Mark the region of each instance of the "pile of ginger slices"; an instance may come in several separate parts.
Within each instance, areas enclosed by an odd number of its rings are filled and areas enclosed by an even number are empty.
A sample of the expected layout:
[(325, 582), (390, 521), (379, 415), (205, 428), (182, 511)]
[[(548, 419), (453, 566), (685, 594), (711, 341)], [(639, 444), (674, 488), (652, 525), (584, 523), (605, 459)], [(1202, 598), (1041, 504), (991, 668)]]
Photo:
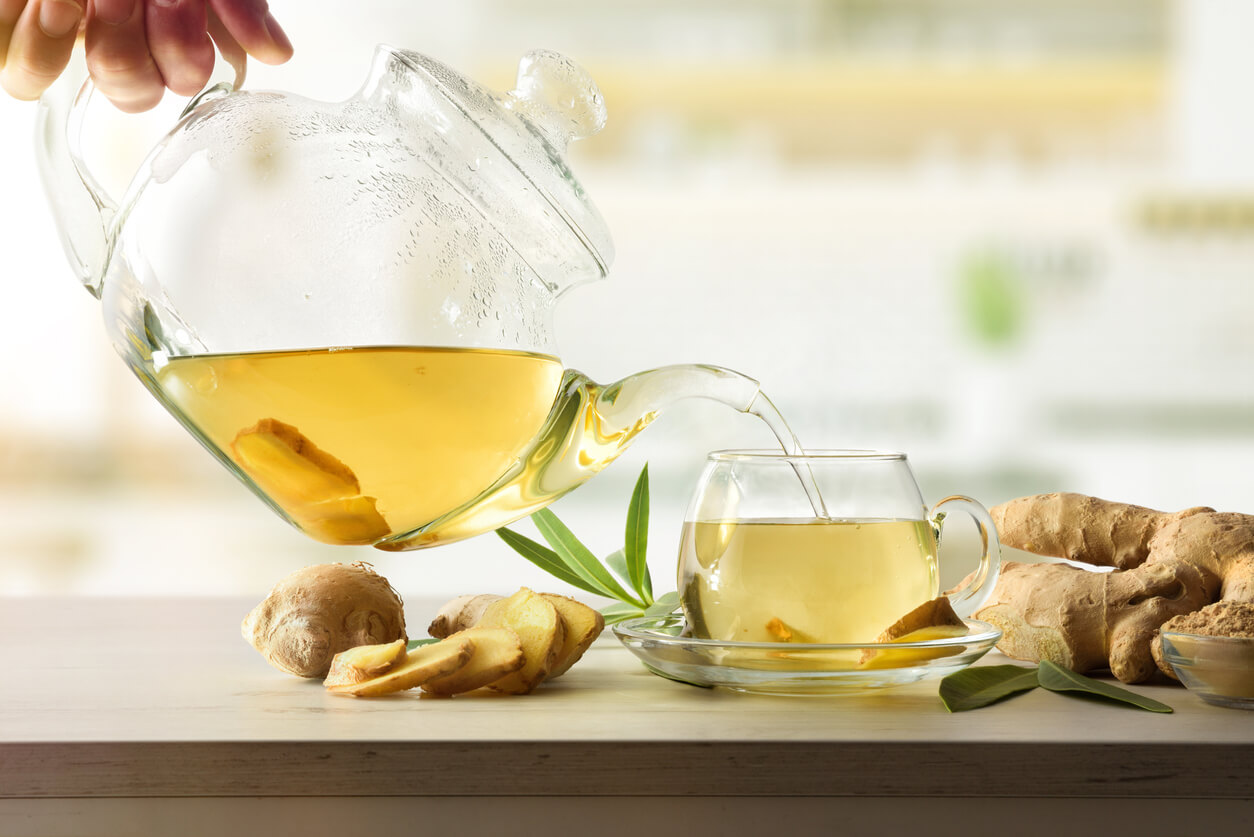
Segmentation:
[(323, 685), (332, 693), (363, 697), (379, 696), (417, 688), (435, 696), (450, 696), (485, 688), (507, 694), (527, 694), (547, 680), (557, 677), (578, 661), (605, 627), (601, 613), (575, 600), (560, 595), (534, 592), (524, 587), (509, 597), (489, 595), (459, 597), (443, 608), (428, 630), (438, 641), (408, 650), (404, 638), (384, 644), (358, 646), (335, 655)]

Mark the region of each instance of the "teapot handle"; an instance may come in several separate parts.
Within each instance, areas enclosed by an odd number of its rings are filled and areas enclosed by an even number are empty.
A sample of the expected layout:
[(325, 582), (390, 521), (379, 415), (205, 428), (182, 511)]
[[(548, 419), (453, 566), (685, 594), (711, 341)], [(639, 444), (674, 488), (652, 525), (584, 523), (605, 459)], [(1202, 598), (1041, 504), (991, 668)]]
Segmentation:
[(83, 117), (94, 89), (81, 56), (76, 56), (68, 70), (40, 97), (36, 119), (36, 157), (41, 178), (66, 256), (82, 284), (96, 297), (100, 297), (104, 270), (107, 263), (118, 205), (88, 169), (81, 153), (81, 137)]
[[(119, 206), (87, 166), (82, 151), (83, 120), (95, 89), (82, 54), (76, 52), (65, 72), (40, 98), (36, 118), (36, 158), (41, 178), (66, 256), (79, 279), (91, 294), (99, 299), (116, 232), (114, 225)], [(215, 63), (215, 68), (225, 66), (233, 75), (233, 80), (213, 83), (190, 101), (182, 113), (183, 118), (204, 101), (240, 89), (246, 75), (244, 56), (218, 50), (223, 60)]]

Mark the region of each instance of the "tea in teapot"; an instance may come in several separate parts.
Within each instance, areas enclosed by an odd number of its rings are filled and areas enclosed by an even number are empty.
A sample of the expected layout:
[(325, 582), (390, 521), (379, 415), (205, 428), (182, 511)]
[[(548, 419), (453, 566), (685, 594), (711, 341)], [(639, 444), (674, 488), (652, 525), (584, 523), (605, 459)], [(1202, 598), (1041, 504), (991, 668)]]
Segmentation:
[(213, 448), (227, 453), (233, 463), (300, 528), (318, 539), (334, 543), (370, 543), (438, 519), (472, 500), (509, 468), (542, 429), (562, 378), (562, 364), (554, 357), (519, 351), (451, 348), (370, 347), (176, 357), (155, 373), (165, 397)]

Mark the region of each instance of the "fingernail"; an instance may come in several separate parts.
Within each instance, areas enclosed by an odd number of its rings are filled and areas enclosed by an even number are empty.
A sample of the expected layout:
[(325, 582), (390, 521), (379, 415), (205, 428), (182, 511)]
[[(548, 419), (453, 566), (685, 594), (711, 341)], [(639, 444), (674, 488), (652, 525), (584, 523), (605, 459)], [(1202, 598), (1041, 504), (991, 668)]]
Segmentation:
[(135, 0), (96, 0), (95, 7), (95, 18), (111, 25), (119, 25), (130, 20), (135, 9)]
[(67, 36), (76, 30), (81, 20), (83, 11), (81, 6), (70, 0), (44, 0), (41, 4), (38, 20), (40, 29), (49, 37), (59, 39)]
[(292, 45), (289, 39), (280, 25), (273, 15), (268, 13), (265, 19), (265, 27), (273, 42), (281, 49), (285, 51), (292, 51)]

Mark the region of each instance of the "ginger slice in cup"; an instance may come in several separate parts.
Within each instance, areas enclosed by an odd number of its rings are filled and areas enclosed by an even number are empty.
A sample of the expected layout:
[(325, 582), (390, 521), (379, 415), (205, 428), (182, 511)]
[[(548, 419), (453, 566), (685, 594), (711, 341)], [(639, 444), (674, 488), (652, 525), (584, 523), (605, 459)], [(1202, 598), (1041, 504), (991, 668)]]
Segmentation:
[[(930, 641), (937, 639), (966, 636), (969, 632), (968, 626), (953, 610), (948, 597), (940, 596), (921, 605), (908, 613), (892, 625), (877, 638), (876, 642), (883, 644)], [(925, 662), (960, 653), (965, 647), (957, 645), (928, 649), (913, 648), (896, 650), (865, 649), (861, 656), (859, 668), (897, 668)]]
[(452, 635), (450, 638), (465, 636), (474, 641), (475, 651), (465, 665), (446, 675), (432, 679), (422, 684), (423, 691), (438, 696), (450, 696), (472, 691), (488, 685), (522, 668), (526, 662), (521, 642), (517, 634), (507, 628), (489, 627), (473, 627)]
[(466, 664), (474, 654), (475, 646), (473, 639), (464, 636), (442, 640), (437, 643), (421, 646), (407, 653), (403, 661), (382, 675), (357, 683), (342, 685), (331, 685), (326, 688), (333, 693), (364, 697), (385, 695), (418, 687), (431, 680), (451, 673)]

